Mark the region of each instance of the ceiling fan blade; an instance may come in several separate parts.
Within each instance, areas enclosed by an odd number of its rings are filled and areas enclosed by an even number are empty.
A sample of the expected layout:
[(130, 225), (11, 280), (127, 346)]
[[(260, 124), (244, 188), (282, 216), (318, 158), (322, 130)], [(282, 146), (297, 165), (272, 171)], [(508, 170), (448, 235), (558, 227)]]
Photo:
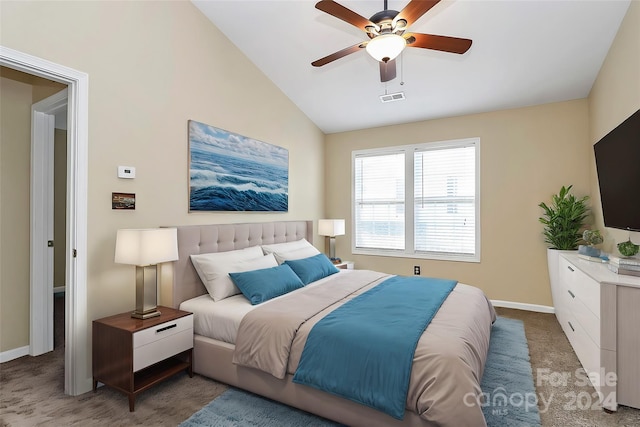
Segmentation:
[(327, 64), (357, 51), (365, 47), (367, 43), (363, 42), (346, 48), (324, 57), (311, 63), (315, 67), (319, 67)]
[(377, 27), (369, 19), (365, 18), (349, 9), (331, 0), (320, 0), (315, 6), (316, 8), (348, 23), (357, 27), (366, 32), (366, 27), (369, 26)]
[(380, 79), (382, 83), (392, 80), (396, 77), (396, 63), (395, 59), (385, 62), (379, 62), (380, 66)]
[(403, 19), (407, 22), (406, 26), (408, 27), (410, 25), (422, 16), (441, 0), (412, 0), (393, 20), (394, 24), (399, 20)]
[(407, 47), (414, 47), (436, 50), (453, 53), (462, 54), (466, 52), (472, 45), (472, 40), (454, 37), (416, 33), (406, 33), (402, 35), (407, 41)]

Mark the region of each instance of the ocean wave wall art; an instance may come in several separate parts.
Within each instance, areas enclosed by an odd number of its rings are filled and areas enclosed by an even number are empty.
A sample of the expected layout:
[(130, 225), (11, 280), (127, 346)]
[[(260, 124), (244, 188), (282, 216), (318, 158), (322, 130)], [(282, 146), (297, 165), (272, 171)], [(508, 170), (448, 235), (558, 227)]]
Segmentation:
[(190, 161), (189, 170), (190, 178), (189, 211), (255, 211), (286, 212), (288, 208), (288, 150), (280, 147), (210, 126), (193, 120), (189, 120), (189, 149)]

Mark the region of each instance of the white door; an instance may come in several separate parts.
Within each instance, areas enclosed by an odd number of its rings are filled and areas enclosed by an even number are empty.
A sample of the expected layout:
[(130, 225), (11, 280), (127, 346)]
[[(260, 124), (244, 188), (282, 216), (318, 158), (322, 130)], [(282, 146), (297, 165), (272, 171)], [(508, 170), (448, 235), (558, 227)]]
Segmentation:
[(36, 356), (53, 350), (53, 302), (54, 230), (54, 147), (55, 115), (67, 111), (67, 89), (37, 103), (32, 106), (31, 171), (31, 207), (30, 220), (31, 236), (30, 279), (31, 311), (30, 334), (30, 355)]

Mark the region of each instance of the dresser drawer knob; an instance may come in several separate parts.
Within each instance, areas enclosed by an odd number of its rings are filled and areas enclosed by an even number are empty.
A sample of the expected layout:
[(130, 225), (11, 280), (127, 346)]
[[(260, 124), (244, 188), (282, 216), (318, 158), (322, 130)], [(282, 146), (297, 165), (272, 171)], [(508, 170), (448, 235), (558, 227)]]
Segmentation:
[(570, 289), (569, 291), (568, 289), (568, 292), (572, 298), (575, 298), (575, 296)]
[(173, 325), (169, 325), (162, 328), (157, 329), (156, 332), (156, 333), (160, 333), (173, 328), (177, 327), (177, 324), (171, 324)]
[(572, 326), (571, 322), (567, 322), (572, 330), (573, 331), (575, 331), (574, 327)]

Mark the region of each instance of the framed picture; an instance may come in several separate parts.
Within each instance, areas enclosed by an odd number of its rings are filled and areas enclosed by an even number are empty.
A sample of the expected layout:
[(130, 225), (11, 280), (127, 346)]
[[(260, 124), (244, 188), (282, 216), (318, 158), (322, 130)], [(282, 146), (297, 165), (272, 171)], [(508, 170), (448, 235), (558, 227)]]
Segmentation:
[(112, 192), (112, 209), (117, 210), (135, 210), (135, 193), (122, 193)]
[(253, 211), (284, 212), (288, 211), (288, 150), (283, 148), (227, 131), (189, 119), (188, 137), (189, 141), (189, 211)]

